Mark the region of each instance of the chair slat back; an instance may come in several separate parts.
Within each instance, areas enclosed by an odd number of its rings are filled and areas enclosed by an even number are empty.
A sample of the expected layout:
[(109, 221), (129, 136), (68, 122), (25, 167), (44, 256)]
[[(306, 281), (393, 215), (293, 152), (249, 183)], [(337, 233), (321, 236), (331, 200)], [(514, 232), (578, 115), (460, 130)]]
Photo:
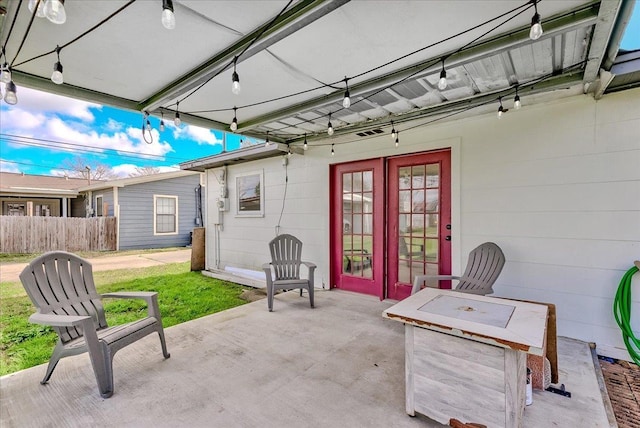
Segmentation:
[(302, 242), (294, 236), (287, 234), (282, 234), (273, 239), (269, 244), (274, 272), (276, 280), (300, 279), (300, 268), (301, 262)]
[(464, 274), (460, 277), (460, 282), (456, 288), (456, 290), (468, 291), (480, 294), (488, 294), (492, 292), (492, 286), (501, 272), (505, 262), (505, 258), (503, 253), (499, 246), (492, 242), (486, 242), (474, 249), (469, 255), (469, 259)]
[[(91, 315), (97, 329), (107, 327), (106, 321), (100, 295), (97, 292), (93, 279), (91, 263), (71, 253), (57, 251), (47, 253), (33, 260), (20, 274), (21, 281), (29, 297), (40, 313), (46, 314), (51, 313), (62, 315)], [(61, 341), (65, 343), (82, 335), (78, 328), (54, 328), (58, 334)]]

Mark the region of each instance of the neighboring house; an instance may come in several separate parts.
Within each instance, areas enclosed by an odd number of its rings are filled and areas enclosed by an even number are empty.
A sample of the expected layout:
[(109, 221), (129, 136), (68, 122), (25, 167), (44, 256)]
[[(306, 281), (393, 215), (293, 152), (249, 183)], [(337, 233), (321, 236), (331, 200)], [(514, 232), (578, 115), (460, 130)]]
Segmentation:
[(118, 218), (118, 250), (149, 248), (158, 248), (189, 245), (191, 241), (191, 233), (194, 227), (202, 226), (203, 213), (202, 209), (204, 196), (201, 190), (201, 173), (186, 171), (177, 171), (108, 181), (79, 188), (78, 191), (84, 195), (87, 206), (88, 216), (114, 216)]
[(0, 172), (0, 199), (2, 207), (1, 215), (8, 216), (42, 216), (65, 217), (85, 217), (85, 206), (83, 198), (76, 189), (88, 184), (86, 179), (38, 175), (30, 175), (19, 173)]

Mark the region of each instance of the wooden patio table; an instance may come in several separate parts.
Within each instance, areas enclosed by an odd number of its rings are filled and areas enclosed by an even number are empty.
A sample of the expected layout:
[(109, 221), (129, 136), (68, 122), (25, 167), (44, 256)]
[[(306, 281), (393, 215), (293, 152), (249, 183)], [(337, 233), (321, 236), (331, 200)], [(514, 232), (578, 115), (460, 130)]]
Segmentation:
[(543, 355), (545, 333), (547, 325), (547, 306), (492, 297), (467, 294), (449, 290), (426, 288), (384, 311), (383, 317), (405, 323), (405, 356), (406, 412), (413, 417), (416, 411), (446, 425), (451, 418), (500, 427), (521, 427), (525, 403), (526, 373), (526, 354)]

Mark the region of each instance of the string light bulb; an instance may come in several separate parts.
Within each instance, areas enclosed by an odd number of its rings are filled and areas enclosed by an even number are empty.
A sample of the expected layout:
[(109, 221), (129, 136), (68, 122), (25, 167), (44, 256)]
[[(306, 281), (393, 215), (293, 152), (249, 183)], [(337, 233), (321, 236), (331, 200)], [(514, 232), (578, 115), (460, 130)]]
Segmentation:
[(516, 93), (514, 99), (514, 108), (515, 110), (519, 110), (521, 107), (521, 102), (520, 97), (518, 93), (518, 88), (516, 85)]
[(41, 18), (45, 17), (44, 11), (43, 11), (45, 0), (29, 0), (28, 8), (30, 12), (34, 13), (33, 12), (36, 7), (36, 3), (37, 4), (36, 17)]
[(269, 131), (267, 131), (266, 134), (265, 147), (268, 147), (270, 144), (269, 135)]
[(307, 134), (305, 132), (304, 139), (303, 148), (305, 151), (308, 150)]
[(163, 112), (161, 112), (161, 119), (159, 127), (159, 131), (162, 132), (164, 132), (165, 128), (165, 126), (163, 118)]
[(346, 87), (342, 104), (345, 109), (348, 109), (351, 105), (350, 94), (348, 84), (348, 79), (345, 75), (345, 79), (344, 79)]
[(161, 18), (161, 22), (164, 27), (169, 30), (174, 29), (176, 24), (174, 11), (173, 4), (173, 0), (163, 0), (163, 8)]
[(236, 70), (236, 65), (238, 57), (236, 56), (234, 59), (233, 64), (234, 70), (232, 76), (232, 93), (236, 95), (237, 95), (241, 92), (241, 88), (239, 78), (239, 76)]
[(392, 120), (391, 123), (392, 127), (391, 132), (391, 136), (392, 140), (396, 140), (397, 136), (397, 131), (396, 131)]
[(535, 12), (531, 20), (531, 26), (529, 35), (530, 39), (535, 41), (541, 37), (543, 33), (543, 31), (541, 23), (540, 16), (537, 10), (537, 0), (532, 0), (534, 5)]
[(0, 76), (0, 82), (7, 84), (11, 81), (12, 81), (11, 77), (11, 71), (9, 66), (7, 62), (5, 62), (2, 68), (2, 70)]
[(238, 126), (237, 116), (236, 113), (237, 109), (234, 105), (233, 111), (234, 109), (234, 116), (230, 126), (231, 131), (235, 132), (237, 130)]
[(331, 146), (331, 156), (335, 156), (334, 145), (333, 143)]
[(398, 148), (399, 146), (399, 132), (397, 132), (396, 135), (395, 143), (395, 147)]
[(288, 146), (288, 150), (287, 157), (290, 157), (288, 158), (292, 157), (293, 153), (291, 148), (292, 147)]
[(61, 49), (58, 45), (56, 48), (57, 59), (58, 59), (53, 68), (53, 74), (52, 72), (51, 78), (52, 82), (59, 85), (64, 83), (63, 72), (63, 67), (60, 61), (60, 53)]
[(177, 102), (176, 105), (176, 111), (174, 119), (174, 124), (176, 127), (180, 127), (182, 122), (180, 117), (179, 108), (179, 102)]
[(64, 24), (66, 21), (66, 12), (64, 6), (64, 0), (46, 0), (43, 9), (44, 16), (53, 23), (58, 24)]
[(14, 105), (18, 103), (17, 94), (17, 90), (16, 86), (13, 81), (10, 81), (10, 82), (6, 84), (6, 90), (5, 94), (4, 99), (5, 102), (10, 105)]
[(502, 104), (502, 100), (500, 96), (499, 101), (500, 105), (499, 106), (497, 114), (498, 119), (501, 119), (503, 115), (507, 110), (505, 109), (504, 108)]
[(327, 130), (328, 135), (331, 136), (334, 134), (334, 129), (331, 122), (331, 113), (329, 113), (329, 118)]
[(442, 91), (442, 90), (446, 89), (447, 85), (447, 77), (446, 79), (447, 74), (445, 69), (444, 58), (442, 61), (442, 69), (440, 74), (440, 78), (438, 82), (438, 89)]

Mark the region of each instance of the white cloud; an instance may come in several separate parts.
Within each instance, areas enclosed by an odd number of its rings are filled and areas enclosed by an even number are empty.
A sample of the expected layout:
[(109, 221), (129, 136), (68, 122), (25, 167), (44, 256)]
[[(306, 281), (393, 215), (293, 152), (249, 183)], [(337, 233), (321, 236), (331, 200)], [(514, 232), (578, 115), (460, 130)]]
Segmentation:
[(209, 129), (192, 125), (184, 125), (178, 128), (172, 122), (167, 126), (173, 130), (173, 135), (175, 139), (189, 139), (194, 141), (201, 145), (205, 144), (214, 146), (217, 145), (222, 145), (222, 140), (218, 139), (217, 138), (214, 132)]
[(11, 109), (15, 109), (29, 112), (35, 115), (43, 113), (53, 113), (71, 116), (82, 120), (92, 122), (94, 118), (91, 108), (102, 109), (101, 105), (94, 103), (87, 102), (35, 90), (24, 87), (19, 87), (18, 92), (19, 103)]
[(19, 173), (20, 171), (20, 166), (17, 164), (8, 162), (2, 159), (0, 159), (0, 171), (5, 172), (15, 173)]
[(109, 118), (107, 123), (104, 128), (108, 131), (117, 132), (115, 131), (120, 131), (124, 128), (124, 124), (113, 119), (114, 118)]
[(29, 131), (35, 129), (42, 125), (46, 118), (45, 115), (38, 113), (33, 113), (28, 111), (17, 109), (7, 109), (2, 111), (2, 119), (0, 122), (0, 129), (4, 133), (15, 133), (15, 130), (20, 129), (19, 135), (24, 136), (25, 134), (24, 130)]
[(129, 164), (123, 164), (119, 165), (113, 166), (111, 168), (112, 172), (117, 175), (120, 177), (129, 177), (132, 173), (136, 172), (137, 165)]
[(73, 128), (70, 124), (57, 118), (53, 118), (48, 121), (47, 126), (47, 132), (52, 139), (89, 147), (102, 150), (111, 149), (121, 152), (130, 152), (139, 155), (152, 155), (163, 156), (174, 149), (168, 143), (159, 141), (159, 135), (157, 130), (152, 131), (153, 139), (154, 143), (150, 144), (145, 143), (142, 138), (142, 134), (140, 128), (129, 128), (124, 132), (117, 132), (111, 135), (94, 131), (83, 132)]

